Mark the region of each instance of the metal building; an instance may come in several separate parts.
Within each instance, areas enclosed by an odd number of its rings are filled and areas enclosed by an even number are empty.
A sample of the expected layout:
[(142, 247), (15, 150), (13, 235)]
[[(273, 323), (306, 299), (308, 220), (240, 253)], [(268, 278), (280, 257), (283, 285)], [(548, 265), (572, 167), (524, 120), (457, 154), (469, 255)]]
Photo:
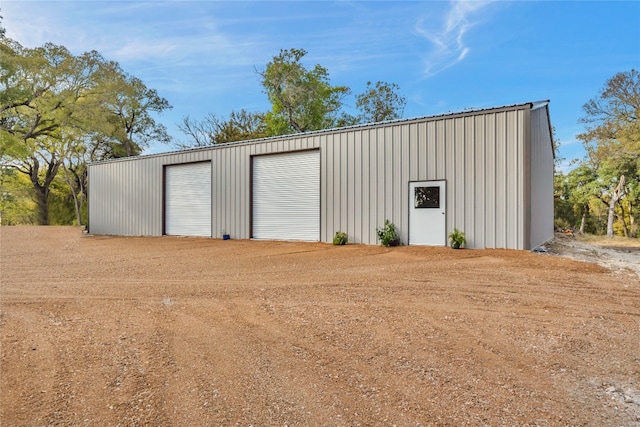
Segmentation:
[(204, 148), (95, 163), (89, 166), (89, 231), (94, 234), (127, 235), (179, 235), (219, 237), (223, 231), (238, 239), (269, 239), (331, 242), (336, 231), (347, 232), (350, 243), (377, 244), (376, 229), (388, 219), (397, 226), (403, 244), (446, 245), (448, 233), (455, 227), (465, 232), (469, 248), (530, 249), (553, 237), (553, 149), (548, 101), (523, 104), (240, 142)]

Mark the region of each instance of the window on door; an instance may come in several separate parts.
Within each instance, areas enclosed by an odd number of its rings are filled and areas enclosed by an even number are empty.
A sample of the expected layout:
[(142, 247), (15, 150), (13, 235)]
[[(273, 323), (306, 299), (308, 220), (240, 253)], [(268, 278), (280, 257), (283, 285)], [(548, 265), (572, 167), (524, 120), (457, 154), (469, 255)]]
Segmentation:
[(414, 207), (420, 209), (436, 209), (440, 208), (440, 186), (433, 186), (431, 187), (415, 187), (414, 200)]

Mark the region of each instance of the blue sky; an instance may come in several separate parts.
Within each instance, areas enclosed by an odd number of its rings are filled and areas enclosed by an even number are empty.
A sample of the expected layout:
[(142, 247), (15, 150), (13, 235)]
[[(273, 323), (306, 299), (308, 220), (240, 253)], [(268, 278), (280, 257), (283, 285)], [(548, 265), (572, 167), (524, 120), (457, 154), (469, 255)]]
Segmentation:
[[(618, 72), (640, 68), (640, 2), (471, 1), (467, 2), (427, 1), (298, 1), (294, 2), (278, 1), (54, 1), (2, 0), (0, 11), (8, 36), (29, 48), (49, 42), (63, 45), (76, 54), (95, 49), (109, 60), (118, 61), (126, 72), (138, 77), (170, 102), (174, 109), (157, 117), (175, 138), (187, 141), (175, 126), (186, 115), (199, 120), (209, 113), (225, 116), (232, 110), (267, 111), (270, 106), (255, 73), (283, 48), (303, 48), (309, 52), (303, 62), (310, 67), (318, 63), (328, 69), (332, 84), (350, 86), (354, 94), (363, 92), (367, 81), (397, 82), (408, 102), (404, 114), (406, 118), (550, 99), (551, 118), (567, 162), (583, 156), (582, 146), (575, 138), (584, 128), (578, 121), (583, 114), (582, 105), (597, 95), (607, 79)], [(170, 151), (172, 146), (154, 145), (146, 153)], [(353, 96), (345, 100), (351, 108), (355, 102)]]

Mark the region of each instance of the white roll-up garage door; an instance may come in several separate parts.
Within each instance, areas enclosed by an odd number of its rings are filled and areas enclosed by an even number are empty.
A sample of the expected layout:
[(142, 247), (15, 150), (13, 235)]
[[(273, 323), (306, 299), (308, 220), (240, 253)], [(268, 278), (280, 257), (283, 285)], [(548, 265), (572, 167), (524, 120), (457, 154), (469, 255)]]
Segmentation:
[(320, 161), (319, 150), (259, 156), (253, 157), (253, 238), (260, 239), (285, 240), (318, 241), (320, 237)]
[(190, 164), (174, 165), (165, 167), (165, 234), (170, 235), (193, 236), (200, 236), (211, 237), (211, 214), (212, 210), (211, 199), (211, 162), (202, 162)]

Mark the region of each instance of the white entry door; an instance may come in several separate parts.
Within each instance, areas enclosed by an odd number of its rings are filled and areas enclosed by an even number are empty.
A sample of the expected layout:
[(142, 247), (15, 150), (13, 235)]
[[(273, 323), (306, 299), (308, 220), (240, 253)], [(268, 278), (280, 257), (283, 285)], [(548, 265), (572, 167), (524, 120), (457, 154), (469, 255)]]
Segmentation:
[(446, 246), (446, 185), (445, 181), (422, 181), (420, 182), (411, 182), (409, 186), (409, 193), (410, 206), (409, 213), (409, 245), (421, 245)]

